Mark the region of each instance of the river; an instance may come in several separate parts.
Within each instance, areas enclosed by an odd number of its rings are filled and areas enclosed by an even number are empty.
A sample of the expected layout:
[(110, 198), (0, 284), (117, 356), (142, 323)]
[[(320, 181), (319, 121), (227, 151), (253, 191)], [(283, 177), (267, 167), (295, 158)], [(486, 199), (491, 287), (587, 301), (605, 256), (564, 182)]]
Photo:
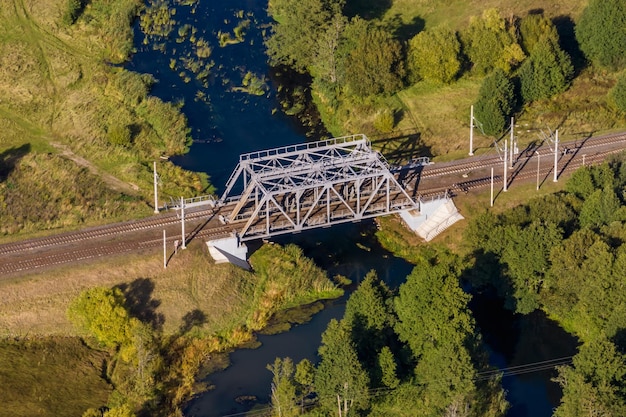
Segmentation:
[[(154, 50), (152, 43), (145, 45), (139, 27), (135, 28), (135, 53), (127, 68), (134, 71), (152, 74), (158, 81), (151, 93), (167, 101), (185, 101), (182, 109), (189, 121), (194, 142), (188, 155), (171, 158), (173, 162), (187, 169), (208, 173), (218, 190), (224, 186), (241, 153), (302, 142), (306, 140), (298, 123), (282, 114), (276, 95), (276, 87), (271, 82), (263, 46), (263, 37), (270, 20), (265, 9), (267, 3), (251, 0), (230, 0), (226, 2), (200, 1), (191, 7), (179, 2), (176, 7), (176, 28), (188, 23), (196, 29), (196, 35), (210, 42), (212, 48), (211, 59), (214, 63), (208, 83), (204, 85), (192, 78), (185, 80), (180, 69), (170, 70), (171, 60), (179, 60), (193, 50), (189, 41), (177, 42), (174, 35), (165, 42), (165, 50)], [(189, 417), (214, 417), (244, 413), (252, 404), (236, 402), (236, 398), (246, 396), (256, 397), (260, 403), (268, 403), (272, 375), (265, 367), (277, 357), (290, 357), (296, 362), (304, 358), (315, 360), (322, 333), (332, 318), (341, 318), (346, 299), (332, 301), (308, 323), (294, 327), (288, 332), (272, 336), (259, 335), (260, 349), (240, 349), (230, 355), (231, 365), (224, 371), (209, 375), (208, 380), (216, 388), (188, 402), (184, 413)], [(489, 349), (492, 364), (502, 368), (572, 355), (575, 349), (575, 341), (554, 323), (538, 313), (527, 316), (516, 316), (505, 312), (497, 300), (475, 297), (471, 306)], [(275, 239), (279, 243), (296, 243), (331, 275), (341, 273), (358, 283), (370, 269), (375, 269), (383, 280), (394, 288), (401, 284), (413, 266), (401, 259), (396, 258), (379, 246), (373, 235), (376, 226), (370, 221), (359, 224), (349, 224)], [(554, 371), (545, 371), (507, 377), (502, 382), (512, 406), (507, 417), (549, 417), (561, 396), (559, 386), (550, 381)], [(221, 47), (217, 44), (218, 31), (233, 33), (235, 27), (246, 18), (251, 22), (242, 42)], [(265, 80), (265, 94), (256, 96), (238, 90), (248, 71)]]

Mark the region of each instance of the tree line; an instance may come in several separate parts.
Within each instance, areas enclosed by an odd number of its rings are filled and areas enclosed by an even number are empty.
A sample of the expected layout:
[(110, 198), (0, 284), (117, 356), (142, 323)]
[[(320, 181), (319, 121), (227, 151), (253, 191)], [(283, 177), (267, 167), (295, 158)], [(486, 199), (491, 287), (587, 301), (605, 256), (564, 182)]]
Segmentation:
[[(562, 386), (563, 396), (554, 417), (572, 417), (584, 415), (626, 415), (626, 295), (623, 290), (626, 285), (626, 156), (622, 155), (601, 165), (580, 168), (568, 181), (564, 191), (539, 198), (499, 214), (487, 212), (472, 220), (463, 237), (464, 256), (441, 249), (424, 247), (413, 257), (415, 268), (398, 290), (394, 292), (370, 272), (349, 299), (343, 319), (331, 321), (323, 335), (317, 364), (305, 359), (295, 365), (289, 358), (278, 358), (267, 367), (273, 374), (271, 416), (309, 415), (314, 416), (504, 416), (508, 407), (498, 374), (489, 368), (480, 332), (468, 308), (471, 296), (460, 287), (471, 288), (470, 293), (493, 293), (504, 299), (506, 308), (523, 315), (540, 308), (582, 342), (570, 366), (559, 366), (556, 381)], [(481, 378), (488, 373), (493, 378)]]
[[(481, 16), (472, 17), (467, 27), (459, 32), (445, 26), (428, 28), (407, 39), (402, 39), (393, 24), (346, 15), (346, 0), (271, 0), (269, 10), (276, 22), (272, 27), (273, 31), (266, 44), (272, 66), (285, 65), (298, 71), (310, 74), (312, 95), (326, 123), (332, 124), (341, 102), (363, 103), (389, 96), (421, 80), (443, 85), (452, 83), (467, 73), (485, 77), (477, 99), (475, 116), (485, 134), (496, 136), (502, 133), (509, 118), (525, 104), (554, 96), (568, 89), (575, 74), (571, 51), (581, 50), (585, 58), (596, 66), (619, 72), (626, 66), (622, 51), (626, 45), (626, 36), (622, 29), (626, 19), (626, 8), (620, 0), (591, 0), (575, 27), (575, 40), (561, 36), (554, 22), (539, 12), (520, 17), (503, 18), (496, 8), (485, 10)], [(617, 109), (626, 112), (626, 75), (622, 75), (610, 93), (611, 100)]]

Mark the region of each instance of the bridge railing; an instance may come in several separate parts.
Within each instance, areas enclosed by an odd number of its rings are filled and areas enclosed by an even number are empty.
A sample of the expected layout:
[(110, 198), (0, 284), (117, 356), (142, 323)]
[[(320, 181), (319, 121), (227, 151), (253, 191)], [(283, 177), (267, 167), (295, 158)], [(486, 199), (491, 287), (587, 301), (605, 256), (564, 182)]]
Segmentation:
[(256, 160), (285, 154), (294, 153), (332, 146), (343, 145), (347, 145), (362, 141), (369, 147), (370, 143), (368, 138), (363, 134), (356, 134), (354, 135), (344, 136), (320, 141), (303, 143), (265, 150), (258, 151), (242, 154), (240, 156), (240, 162), (245, 161)]

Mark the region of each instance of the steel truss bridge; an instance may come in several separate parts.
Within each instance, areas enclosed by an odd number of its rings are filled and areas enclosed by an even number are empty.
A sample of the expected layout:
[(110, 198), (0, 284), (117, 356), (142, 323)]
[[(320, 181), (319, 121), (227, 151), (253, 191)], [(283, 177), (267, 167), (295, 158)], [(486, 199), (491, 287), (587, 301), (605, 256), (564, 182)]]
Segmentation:
[[(222, 221), (235, 226), (241, 241), (263, 238), (365, 219), (419, 208), (419, 203), (412, 199), (390, 171), (390, 166), (379, 152), (372, 150), (369, 139), (364, 135), (360, 134), (248, 153), (240, 155), (239, 162), (227, 183), (224, 193), (215, 204), (220, 207)], [(227, 207), (233, 211), (223, 211)]]

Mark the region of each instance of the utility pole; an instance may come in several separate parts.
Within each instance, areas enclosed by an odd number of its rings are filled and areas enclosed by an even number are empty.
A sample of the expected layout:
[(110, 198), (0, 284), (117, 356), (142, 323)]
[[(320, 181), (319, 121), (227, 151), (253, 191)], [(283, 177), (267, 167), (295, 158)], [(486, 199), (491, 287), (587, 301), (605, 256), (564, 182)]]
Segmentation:
[(473, 134), (474, 122), (474, 118), (473, 105), (471, 105), (470, 124), (470, 135), (469, 152), (469, 156), (473, 156), (474, 155), (473, 150)]
[(515, 118), (511, 117), (510, 132), (510, 158), (509, 165), (510, 163), (510, 168), (513, 168), (514, 162), (515, 145), (514, 132), (514, 119)]
[(493, 207), (494, 201), (494, 169), (495, 168), (491, 167), (491, 194), (490, 203), (490, 207)]
[(181, 204), (181, 216), (182, 236), (182, 249), (186, 249), (185, 228), (185, 206), (183, 197), (180, 198)]
[(540, 153), (537, 151), (534, 152), (537, 154), (537, 178), (536, 189), (538, 192), (539, 188), (539, 184), (540, 166)]
[(165, 270), (167, 267), (167, 260), (166, 237), (166, 231), (167, 230), (163, 229), (163, 265)]
[(555, 133), (554, 157), (554, 175), (553, 182), (557, 182), (558, 178), (558, 146), (559, 142), (558, 133), (558, 128)]
[(153, 172), (154, 192), (154, 213), (157, 214), (159, 213), (158, 202), (158, 177), (156, 167), (156, 161), (154, 161), (153, 164)]
[(585, 160), (586, 154), (583, 154), (582, 157), (582, 165), (585, 166)]
[(508, 153), (507, 144), (507, 140), (505, 140), (504, 145), (504, 174), (503, 191), (506, 192), (507, 190), (507, 159)]

